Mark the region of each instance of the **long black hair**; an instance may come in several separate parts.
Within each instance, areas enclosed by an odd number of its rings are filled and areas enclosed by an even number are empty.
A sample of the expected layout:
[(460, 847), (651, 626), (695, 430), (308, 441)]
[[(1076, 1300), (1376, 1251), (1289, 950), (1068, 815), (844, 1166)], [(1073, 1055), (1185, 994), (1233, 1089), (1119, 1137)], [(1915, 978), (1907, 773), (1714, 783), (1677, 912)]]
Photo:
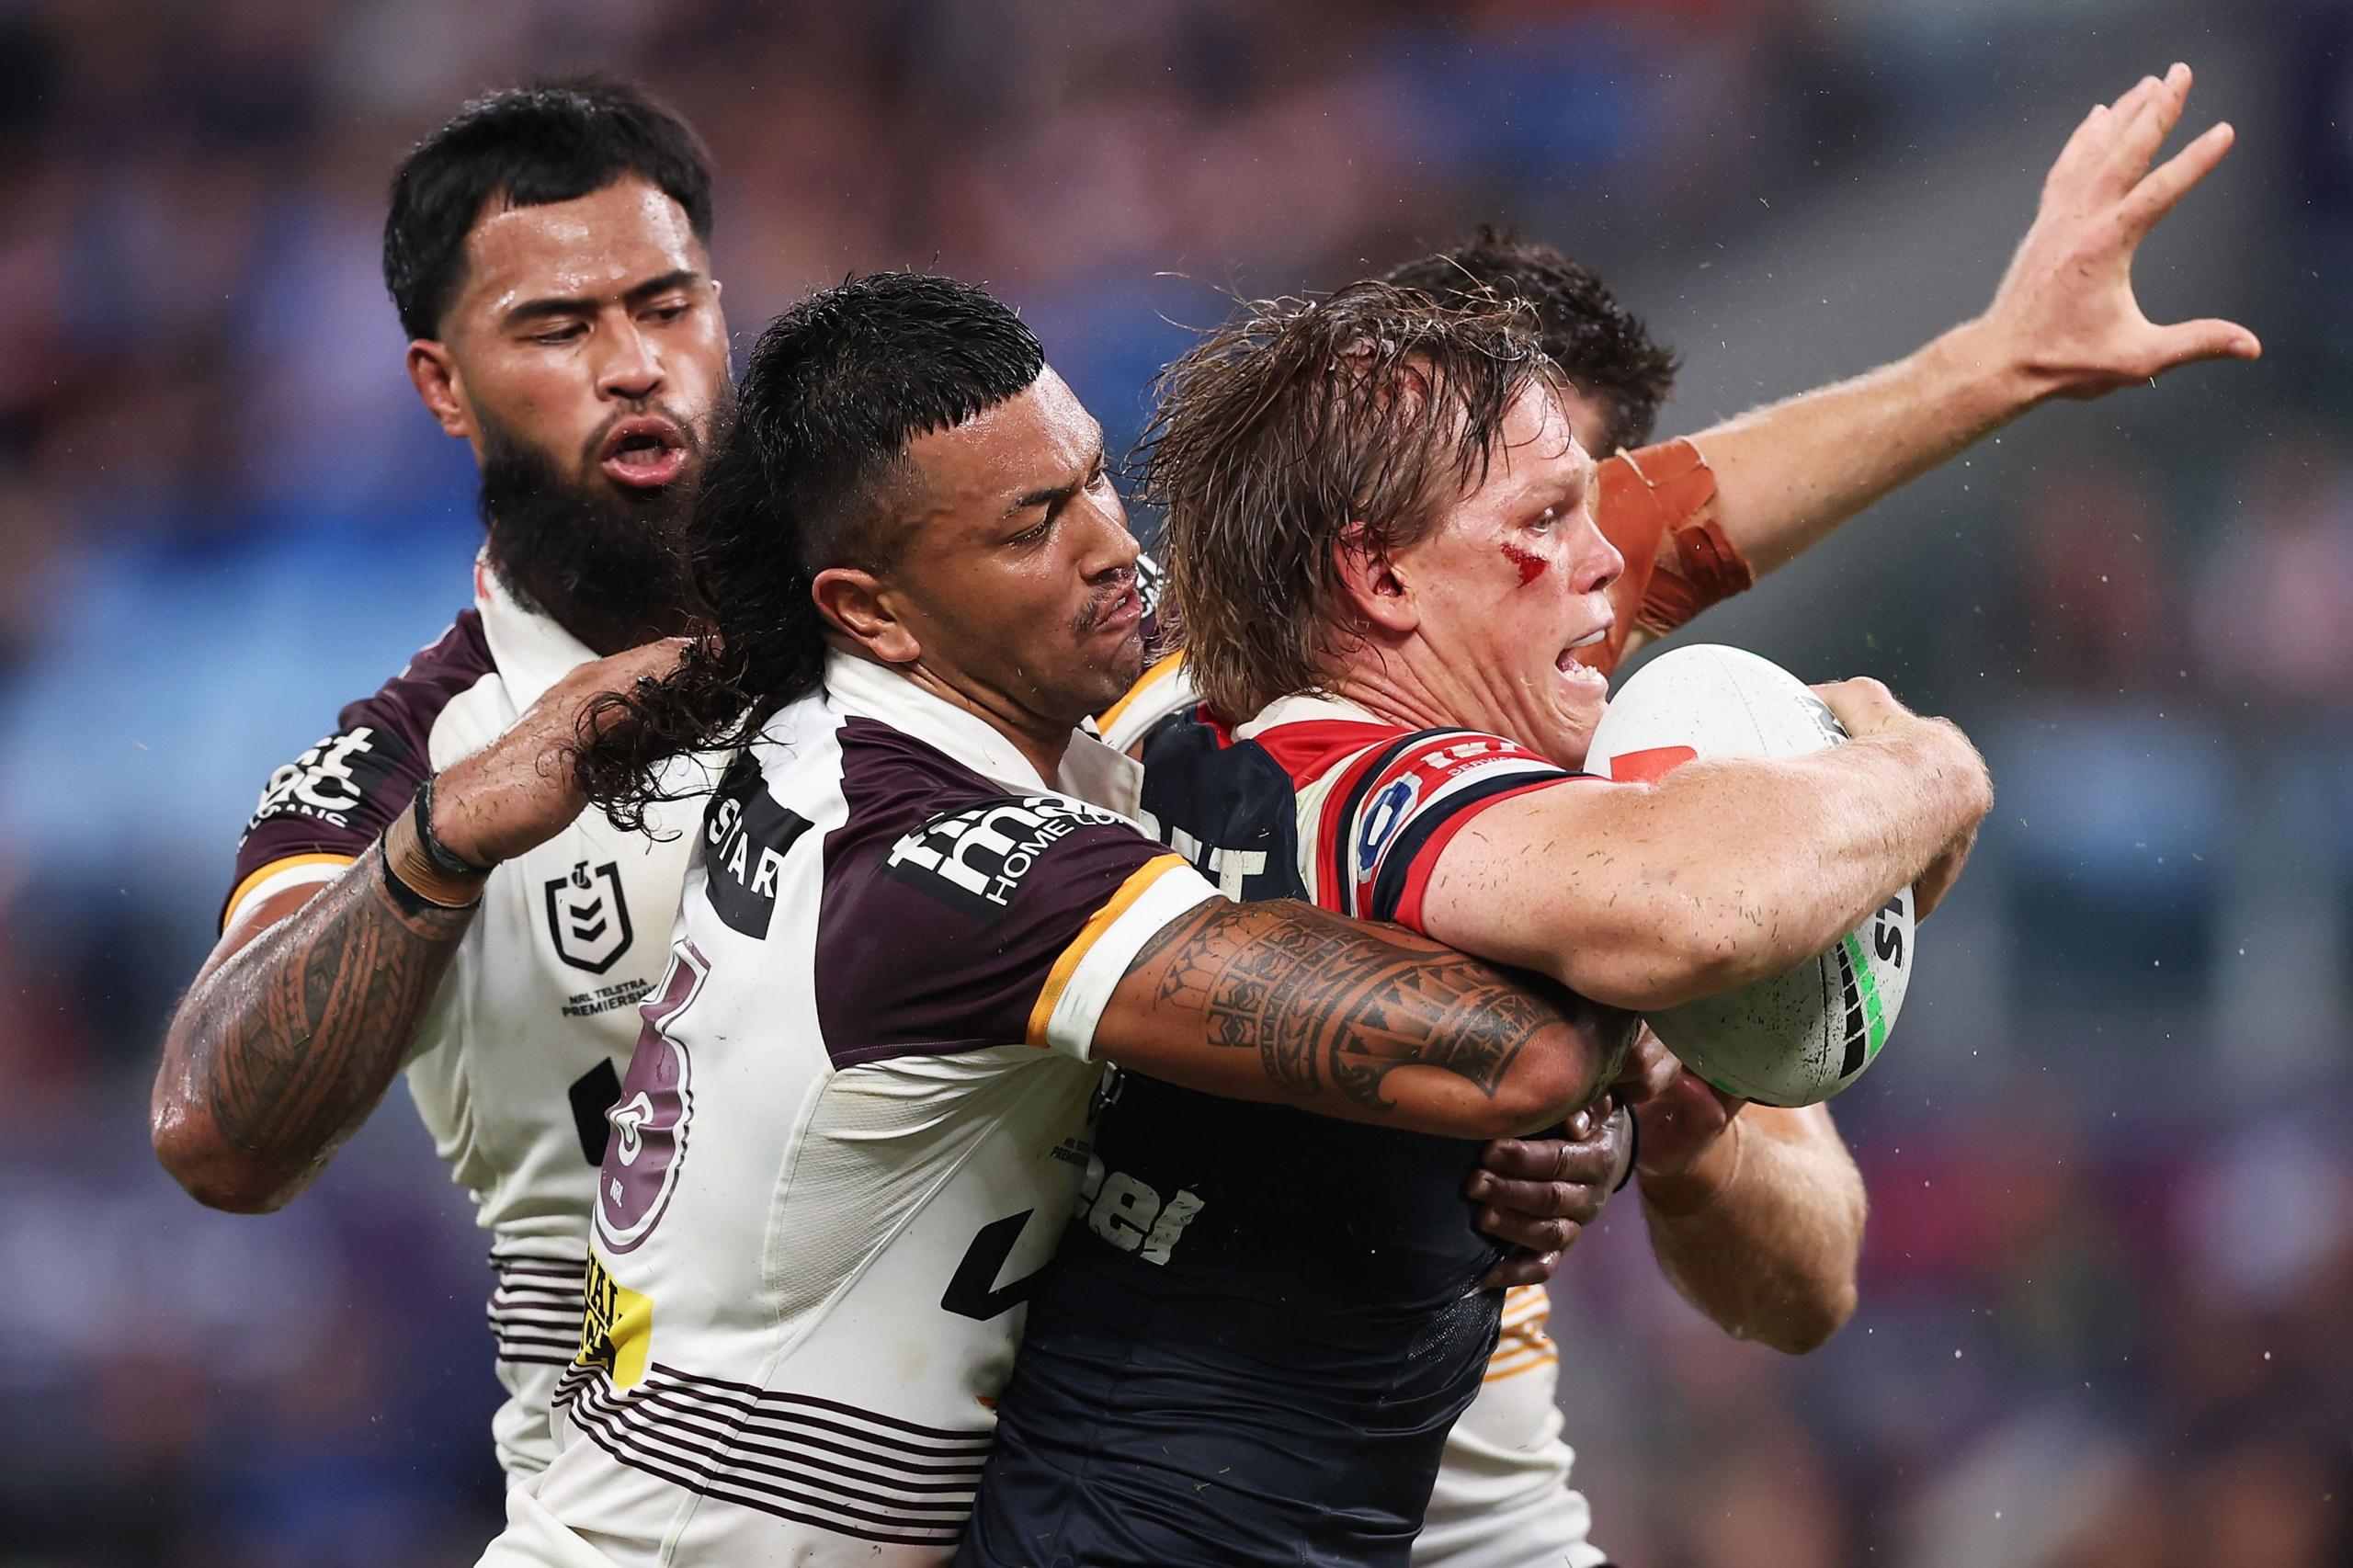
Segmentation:
[(584, 718), (574, 775), (584, 790), (623, 827), (642, 826), (646, 805), (676, 795), (661, 778), (669, 758), (746, 744), (779, 709), (821, 683), (827, 641), (812, 589), (816, 574), (837, 565), (885, 571), (905, 541), (898, 513), (907, 444), (923, 435), (958, 426), (1029, 388), (1045, 366), (1040, 342), (1009, 309), (981, 290), (946, 277), (884, 272), (817, 292), (776, 319), (761, 335), (736, 391), (733, 408), (715, 443), (683, 539), (700, 631), (672, 675), (597, 700)]

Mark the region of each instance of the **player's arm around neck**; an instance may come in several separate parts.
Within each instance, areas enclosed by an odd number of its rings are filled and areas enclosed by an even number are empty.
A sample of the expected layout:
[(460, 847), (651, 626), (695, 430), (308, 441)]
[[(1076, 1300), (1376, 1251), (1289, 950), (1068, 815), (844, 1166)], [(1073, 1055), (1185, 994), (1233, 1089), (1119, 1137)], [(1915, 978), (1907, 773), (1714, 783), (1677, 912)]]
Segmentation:
[(1631, 1021), (1563, 994), (1536, 977), (1516, 977), (1397, 927), (1358, 925), (1298, 901), (1242, 903), (1208, 900), (1156, 935), (1131, 964), (1095, 1030), (1095, 1054), (1171, 1083), (1230, 1098), (1291, 1104), (1318, 1114), (1428, 1133), (1480, 1140), (1516, 1135), (1552, 1124), (1604, 1092), (1631, 1036)]
[(1424, 926), (1438, 939), (1497, 961), (1548, 973), (1586, 998), (1636, 1011), (1669, 1006), (1779, 974), (1826, 949), (1897, 891), (1923, 881), (1937, 892), (1949, 880), (1936, 863), (1961, 851), (1992, 801), (1991, 785), (1981, 757), (1955, 726), (1904, 711), (1875, 681), (1817, 687), (1856, 739), (1810, 756), (1693, 761), (1652, 785), (1569, 782), (1496, 803), (1446, 844), (1422, 904)]

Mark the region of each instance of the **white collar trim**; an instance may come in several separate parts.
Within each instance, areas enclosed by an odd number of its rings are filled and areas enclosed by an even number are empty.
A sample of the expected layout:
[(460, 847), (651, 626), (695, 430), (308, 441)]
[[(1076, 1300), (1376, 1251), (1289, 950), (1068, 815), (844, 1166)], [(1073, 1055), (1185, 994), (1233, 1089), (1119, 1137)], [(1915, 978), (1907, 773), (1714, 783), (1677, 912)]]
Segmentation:
[(476, 558), (475, 601), (494, 663), (518, 715), (567, 674), (596, 657), (595, 653), (553, 619), (521, 606), (493, 568), (485, 551)]
[(1335, 694), (1294, 694), (1278, 699), (1232, 732), (1236, 740), (1251, 740), (1278, 726), (1305, 721), (1338, 721), (1375, 724), (1395, 729), (1403, 728), (1355, 702)]

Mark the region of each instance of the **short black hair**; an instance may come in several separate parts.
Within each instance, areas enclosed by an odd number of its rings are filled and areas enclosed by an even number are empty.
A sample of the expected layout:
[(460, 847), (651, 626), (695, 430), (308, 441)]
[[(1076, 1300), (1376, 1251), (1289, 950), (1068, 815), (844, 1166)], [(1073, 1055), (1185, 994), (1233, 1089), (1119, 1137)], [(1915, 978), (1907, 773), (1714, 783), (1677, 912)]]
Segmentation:
[[(886, 568), (898, 542), (887, 505), (909, 443), (925, 435), (957, 426), (1029, 388), (1045, 368), (1042, 346), (1016, 312), (983, 290), (949, 277), (885, 271), (813, 293), (774, 320), (758, 338), (737, 392), (733, 425), (705, 483), (740, 482), (742, 491), (696, 513), (712, 544), (730, 542), (765, 514), (783, 525), (810, 574), (841, 563)], [(744, 563), (752, 567), (779, 543), (772, 529)]]
[(1483, 223), (1466, 244), (1403, 264), (1384, 275), (1385, 282), (1426, 292), (1440, 302), (1468, 307), (1484, 293), (1525, 301), (1535, 310), (1541, 346), (1578, 390), (1601, 401), (1608, 420), (1607, 452), (1647, 443), (1679, 369), (1678, 356), (1653, 340), (1642, 322), (1620, 305), (1595, 274), (1552, 246), (1521, 239), (1511, 230)]
[(413, 338), (434, 338), (463, 273), (466, 238), (494, 198), (517, 207), (575, 200), (632, 176), (643, 178), (679, 203), (699, 240), (708, 245), (713, 223), (710, 157), (699, 138), (681, 118), (631, 85), (601, 75), (583, 75), (502, 90), (472, 100), (409, 152), (393, 176), (383, 239), (383, 273), (404, 329)]
[(882, 272), (813, 294), (768, 324), (750, 354), (724, 430), (714, 443), (684, 537), (700, 632), (672, 676), (598, 700), (586, 723), (597, 737), (578, 754), (574, 774), (586, 793), (625, 826), (640, 823), (647, 804), (671, 796), (661, 776), (671, 756), (746, 744), (774, 711), (819, 686), (826, 651), (825, 624), (812, 595), (816, 574), (837, 565), (885, 570), (902, 540), (895, 503), (910, 442), (961, 425), (1031, 387), (1046, 365), (1039, 340), (1010, 309), (980, 289), (945, 277)]

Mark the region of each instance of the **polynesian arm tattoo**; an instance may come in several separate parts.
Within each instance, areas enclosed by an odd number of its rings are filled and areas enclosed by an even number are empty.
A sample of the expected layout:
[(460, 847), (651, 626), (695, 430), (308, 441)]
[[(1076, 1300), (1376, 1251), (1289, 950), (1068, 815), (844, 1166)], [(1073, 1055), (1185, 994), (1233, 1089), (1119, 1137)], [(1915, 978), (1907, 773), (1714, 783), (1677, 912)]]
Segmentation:
[(154, 1141), (178, 1152), (173, 1173), (201, 1199), (232, 1208), (274, 1208), (307, 1184), (381, 1099), (405, 1059), (423, 1014), (473, 916), (474, 909), (402, 911), (384, 890), (379, 843), (288, 917), (202, 975), (181, 1002), (168, 1028), (153, 1104)]
[(1267, 1080), (1300, 1098), (1318, 1095), (1326, 1077), (1336, 1091), (1370, 1112), (1394, 1110), (1381, 1085), (1390, 1073), (1408, 1065), (1438, 1067), (1466, 1080), (1492, 1098), (1525, 1047), (1548, 1027), (1577, 1027), (1563, 1012), (1493, 966), (1399, 929), (1361, 926), (1297, 901), (1240, 904), (1221, 900), (1207, 902), (1155, 936), (1135, 960), (1131, 973), (1157, 965), (1156, 1002), (1200, 1014), (1212, 1046), (1257, 1051)]

